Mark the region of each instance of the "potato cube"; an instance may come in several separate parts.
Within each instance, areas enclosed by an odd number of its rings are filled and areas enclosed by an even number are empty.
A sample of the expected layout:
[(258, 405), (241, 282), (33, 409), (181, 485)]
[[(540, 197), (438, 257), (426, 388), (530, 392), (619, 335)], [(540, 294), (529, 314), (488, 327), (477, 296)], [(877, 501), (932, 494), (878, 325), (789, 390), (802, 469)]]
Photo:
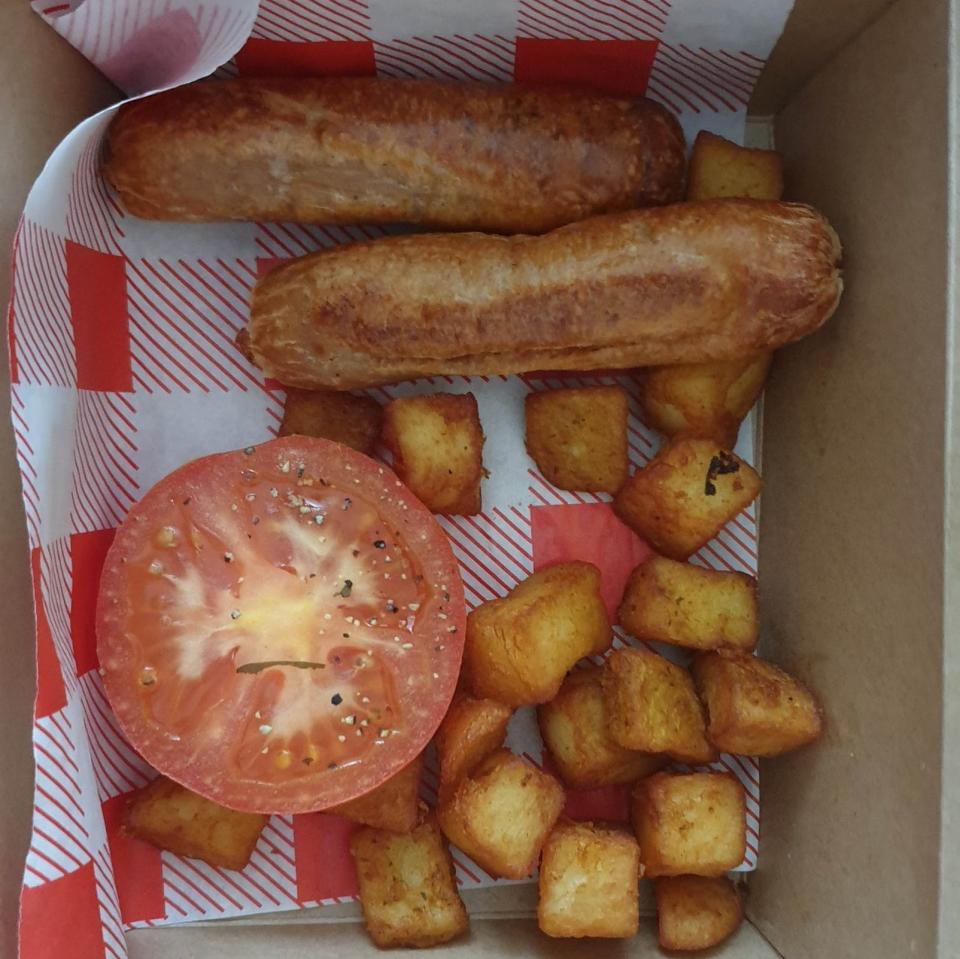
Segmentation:
[(746, 462), (707, 439), (678, 438), (667, 441), (649, 464), (629, 478), (614, 500), (614, 508), (618, 516), (658, 552), (673, 559), (684, 560), (703, 546), (729, 521), (753, 501), (760, 492), (761, 478)]
[(223, 807), (189, 790), (164, 776), (160, 776), (129, 799), (123, 813), (122, 828), (125, 834), (181, 856), (200, 859), (213, 866), (239, 870), (247, 865), (268, 817), (264, 815), (237, 811)]
[(742, 197), (772, 200), (780, 199), (783, 192), (782, 158), (774, 151), (745, 148), (707, 131), (700, 131), (697, 136), (692, 150), (688, 173), (687, 200), (700, 200), (725, 197)]
[(666, 753), (681, 762), (704, 763), (717, 759), (717, 754), (706, 738), (703, 707), (696, 695), (692, 678), (685, 669), (646, 649), (629, 647), (616, 650), (607, 659), (603, 668), (602, 680), (611, 736), (624, 748), (651, 753)]
[(481, 760), (503, 745), (512, 710), (509, 706), (489, 699), (477, 699), (464, 695), (454, 700), (436, 734), (435, 742), (440, 768), (440, 784), (452, 784), (469, 775)]
[(598, 827), (591, 823), (560, 822), (552, 831), (544, 847), (539, 880), (538, 923), (542, 932), (553, 937), (576, 937), (629, 938), (637, 933), (639, 919), (639, 880), (641, 872), (638, 847), (634, 837), (624, 831)]
[(667, 760), (663, 755), (646, 753), (624, 748), (613, 737), (608, 728), (607, 708), (601, 682), (602, 669), (598, 665), (574, 670), (568, 674), (555, 698), (538, 708), (538, 721), (544, 743), (560, 776), (569, 787), (586, 789), (615, 784), (631, 783), (663, 767)]
[(641, 385), (640, 402), (644, 423), (668, 436), (680, 435), (711, 439), (724, 448), (732, 448), (736, 443), (741, 422), (752, 407), (764, 386), (772, 359), (772, 352), (767, 352), (757, 356), (702, 364), (688, 364), (650, 368), (644, 374)]
[(438, 513), (467, 515), (479, 513), (481, 508), (482, 447), (484, 440), (475, 396), (469, 393), (462, 395), (440, 394), (393, 399), (385, 408), (384, 441), (393, 454), (395, 472), (431, 511)]
[(501, 749), (487, 757), (470, 777), (442, 792), (437, 809), (438, 820), (446, 837), (492, 875), (515, 879), (526, 878), (536, 865), (543, 844), (561, 813), (565, 802), (564, 790), (554, 778), (506, 749)]
[(526, 445), (539, 470), (549, 482), (562, 489), (615, 493), (627, 478), (627, 427), (628, 398), (625, 390), (617, 385), (582, 388), (557, 389), (529, 394), (526, 398)]
[(411, 832), (403, 834), (367, 827), (357, 830), (351, 838), (350, 847), (357, 871), (360, 900), (368, 933), (378, 947), (424, 947), (446, 942), (468, 929), (469, 919), (458, 893), (449, 851), (433, 816), (429, 815)]
[(423, 763), (421, 755), (381, 785), (365, 795), (330, 808), (326, 811), (371, 827), (403, 833), (409, 832), (416, 826), (419, 816), (419, 788)]
[(610, 645), (612, 635), (607, 612), (600, 594), (600, 572), (592, 563), (570, 562), (547, 567), (535, 573), (516, 587), (504, 598), (484, 603), (471, 612), (467, 621), (464, 658), (464, 677), (467, 685), (476, 697), (490, 698), (514, 707), (545, 702), (555, 696), (567, 672), (581, 657), (602, 652)]
[(295, 434), (332, 440), (343, 444), (371, 456), (382, 431), (383, 411), (379, 403), (369, 396), (330, 391), (310, 391), (288, 388), (279, 435), (284, 436)]
[(814, 697), (805, 686), (782, 670), (751, 655), (725, 652), (702, 654), (693, 663), (694, 678), (708, 714), (708, 739), (719, 749), (732, 753), (771, 757), (816, 741), (822, 733), (822, 714)]
[(707, 949), (727, 939), (741, 924), (743, 913), (740, 898), (736, 888), (729, 878), (685, 875), (658, 878), (653, 882), (657, 906), (660, 947), (668, 950), (687, 951)]
[(636, 638), (696, 649), (713, 649), (726, 647), (752, 651), (758, 639), (757, 581), (745, 573), (711, 570), (657, 556), (634, 569), (628, 581), (619, 611), (620, 624)]
[(640, 781), (631, 793), (631, 818), (641, 851), (641, 860), (649, 877), (689, 874), (711, 876), (721, 875), (741, 864), (746, 850), (746, 810), (744, 789), (735, 777), (726, 773), (677, 773), (661, 772)]

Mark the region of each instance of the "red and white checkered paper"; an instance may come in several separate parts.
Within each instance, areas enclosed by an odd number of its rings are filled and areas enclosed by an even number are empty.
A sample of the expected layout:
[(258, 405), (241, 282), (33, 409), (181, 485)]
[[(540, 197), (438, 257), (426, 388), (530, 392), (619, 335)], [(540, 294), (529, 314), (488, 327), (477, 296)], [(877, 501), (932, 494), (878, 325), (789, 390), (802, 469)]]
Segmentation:
[[(113, 109), (86, 120), (55, 151), (30, 195), (16, 239), (9, 321), (12, 405), (30, 546), (37, 621), (38, 684), (33, 735), (36, 768), (34, 821), (22, 892), (21, 955), (26, 959), (125, 957), (124, 928), (240, 915), (343, 901), (357, 892), (346, 844), (352, 825), (335, 816), (272, 817), (246, 870), (232, 873), (159, 851), (119, 835), (118, 820), (125, 797), (153, 774), (122, 737), (104, 695), (95, 650), (94, 611), (100, 569), (115, 528), (131, 505), (166, 473), (195, 456), (257, 443), (276, 434), (284, 393), (237, 353), (233, 338), (246, 321), (251, 284), (268, 263), (334, 244), (380, 235), (380, 228), (306, 226), (287, 223), (192, 225), (150, 223), (126, 216), (97, 171), (102, 138)], [(678, 113), (689, 137), (702, 127), (742, 140), (747, 98), (789, 10), (789, 0), (473, 0), (164, 0), (34, 0), (37, 12), (132, 96), (210, 75), (305, 73), (578, 83), (613, 92), (653, 97)], [(442, 519), (458, 556), (470, 605), (502, 595), (540, 565), (562, 559), (589, 559), (602, 569), (606, 602), (613, 611), (629, 570), (649, 553), (647, 547), (612, 516), (608, 496), (557, 491), (537, 473), (522, 444), (525, 393), (561, 385), (620, 382), (635, 398), (636, 382), (629, 374), (435, 379), (372, 390), (377, 398), (435, 390), (475, 392), (487, 437), (482, 516)], [(693, 558), (705, 566), (756, 572), (756, 516), (751, 507)], [(718, 765), (735, 773), (748, 792), (748, 852), (743, 869), (756, 864), (759, 823), (758, 765), (749, 758), (724, 756)], [(567, 812), (576, 818), (625, 819), (625, 790), (570, 794)], [(511, 724), (508, 743), (540, 765), (545, 761), (531, 710), (523, 710)], [(659, 440), (640, 420), (634, 403), (629, 423), (631, 459), (639, 467), (653, 455)], [(457, 880), (466, 888), (495, 882), (456, 850)], [(436, 770), (428, 763), (423, 796), (435, 800)], [(755, 459), (749, 420), (738, 452)]]

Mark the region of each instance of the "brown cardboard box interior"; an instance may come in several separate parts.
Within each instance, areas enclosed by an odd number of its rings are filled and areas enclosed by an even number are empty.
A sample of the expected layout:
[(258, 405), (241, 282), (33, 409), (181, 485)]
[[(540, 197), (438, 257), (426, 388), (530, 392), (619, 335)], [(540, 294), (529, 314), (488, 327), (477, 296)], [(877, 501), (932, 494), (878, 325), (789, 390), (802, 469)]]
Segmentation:
[[(827, 703), (828, 733), (818, 748), (787, 757), (762, 769), (764, 794), (763, 865), (751, 901), (751, 915), (775, 946), (789, 957), (935, 955), (940, 782), (943, 503), (933, 479), (943, 476), (947, 144), (946, 4), (920, 0), (897, 5), (863, 34), (786, 106), (777, 121), (777, 141), (789, 163), (791, 194), (816, 204), (833, 222), (845, 244), (845, 294), (838, 321), (780, 357), (765, 398), (764, 494), (761, 559), (767, 653), (808, 677)], [(899, 71), (913, 63), (909, 83)], [(893, 849), (897, 868), (886, 868)]]
[[(828, 734), (820, 747), (765, 764), (761, 867), (751, 880), (748, 924), (720, 953), (741, 958), (960, 956), (956, 913), (945, 901), (956, 866), (955, 843), (939, 850), (943, 681), (944, 444), (948, 210), (948, 5), (940, 0), (866, 0), (837, 4), (821, 0), (800, 0), (756, 96), (758, 110), (780, 109), (776, 137), (787, 159), (789, 194), (821, 206), (845, 240), (846, 295), (841, 310), (825, 331), (779, 356), (766, 403), (761, 557), (767, 654), (808, 676), (827, 704)], [(7, 246), (27, 189), (51, 147), (82, 117), (115, 97), (115, 92), (18, 0), (0, 1), (0, 101), (5, 119), (0, 164), (0, 242)], [(5, 812), (0, 843), (1, 955), (15, 955), (16, 902), (29, 823), (32, 617), (22, 516), (8, 419), (0, 423), (0, 495), (5, 627), (0, 636), (5, 672), (5, 735), (0, 738), (0, 798)], [(372, 956), (377, 952), (361, 933), (353, 910), (131, 933), (132, 956)], [(442, 951), (444, 955), (639, 956), (656, 954), (652, 922), (630, 943), (568, 943), (540, 938), (520, 903), (490, 890), (470, 903), (476, 916), (471, 937)], [(943, 823), (945, 841), (957, 833), (956, 801)], [(7, 271), (0, 275), (0, 301), (7, 302)]]

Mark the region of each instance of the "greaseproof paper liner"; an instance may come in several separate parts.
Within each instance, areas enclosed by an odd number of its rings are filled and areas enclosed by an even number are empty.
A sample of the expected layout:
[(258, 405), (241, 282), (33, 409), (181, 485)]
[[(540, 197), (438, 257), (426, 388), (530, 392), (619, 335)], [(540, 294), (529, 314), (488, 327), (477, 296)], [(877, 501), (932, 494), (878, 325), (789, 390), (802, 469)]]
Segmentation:
[[(127, 216), (98, 174), (99, 153), (112, 108), (82, 123), (55, 151), (31, 192), (16, 239), (9, 323), (13, 414), (30, 545), (37, 618), (38, 685), (33, 734), (36, 769), (34, 820), (22, 892), (21, 955), (28, 959), (123, 957), (125, 928), (251, 914), (341, 901), (356, 895), (355, 879), (346, 846), (351, 824), (324, 814), (271, 818), (247, 869), (231, 873), (120, 837), (118, 819), (125, 798), (155, 775), (122, 738), (103, 692), (95, 653), (94, 612), (99, 572), (114, 529), (134, 502), (161, 477), (192, 457), (264, 441), (277, 431), (284, 396), (236, 351), (233, 338), (246, 321), (251, 284), (271, 263), (330, 245), (383, 234), (380, 228), (267, 223), (195, 225), (152, 223)], [(587, 84), (605, 91), (653, 97), (678, 113), (690, 141), (701, 128), (741, 141), (749, 94), (790, 8), (787, 0), (618, 0), (298, 0), (35, 0), (36, 11), (131, 96), (210, 75), (307, 73)], [(380, 400), (413, 392), (474, 392), (487, 439), (482, 515), (441, 519), (454, 546), (471, 606), (503, 594), (544, 563), (579, 557), (601, 567), (605, 601), (613, 612), (628, 574), (649, 549), (611, 514), (608, 496), (558, 491), (540, 476), (523, 448), (523, 398), (531, 389), (618, 382), (631, 393), (630, 452), (635, 467), (651, 458), (660, 440), (639, 421), (634, 376), (619, 373), (429, 379), (369, 391)], [(756, 522), (752, 506), (692, 559), (701, 565), (756, 573)], [(725, 755), (716, 766), (736, 774), (748, 793), (748, 852), (742, 870), (756, 866), (760, 789), (756, 761)], [(576, 818), (624, 819), (625, 789), (570, 794), (567, 812)], [(507, 745), (540, 765), (545, 762), (532, 709), (511, 722)], [(467, 889), (496, 882), (455, 849), (457, 881)], [(755, 461), (751, 420), (742, 429), (738, 453)], [(435, 801), (436, 766), (428, 761), (423, 797)], [(633, 642), (618, 633), (614, 646)]]

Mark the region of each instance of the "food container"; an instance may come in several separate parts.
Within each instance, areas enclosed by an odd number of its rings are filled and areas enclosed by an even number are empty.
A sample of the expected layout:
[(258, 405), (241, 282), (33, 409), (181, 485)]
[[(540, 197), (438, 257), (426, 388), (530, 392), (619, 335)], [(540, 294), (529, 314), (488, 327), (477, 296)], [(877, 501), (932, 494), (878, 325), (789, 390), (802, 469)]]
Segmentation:
[[(947, 957), (960, 954), (960, 799), (960, 699), (959, 556), (950, 535), (960, 519), (950, 486), (956, 459), (953, 310), (952, 270), (956, 182), (949, 156), (955, 140), (956, 40), (947, 4), (924, 0), (834, 4), (800, 0), (754, 96), (752, 135), (762, 138), (771, 127), (786, 160), (789, 193), (823, 209), (844, 240), (846, 293), (837, 316), (821, 333), (779, 354), (763, 408), (763, 495), (760, 534), (765, 653), (809, 680), (827, 706), (827, 733), (819, 746), (764, 763), (761, 863), (749, 881), (746, 924), (718, 953), (738, 957)], [(4, 132), (0, 163), (4, 239), (11, 237), (27, 189), (52, 147), (80, 119), (119, 94), (23, 4), (9, 0), (0, 16)], [(5, 628), (0, 635), (5, 666), (5, 734), (0, 745), (4, 806), (2, 860), (4, 955), (13, 955), (18, 889), (30, 830), (33, 611), (18, 478), (8, 425), (4, 430), (2, 478)], [(375, 954), (358, 921), (355, 905), (127, 934), (127, 946), (134, 956), (359, 956)], [(472, 935), (442, 951), (462, 955), (656, 955), (654, 920), (645, 918), (639, 938), (625, 944), (554, 942), (538, 935), (528, 891), (508, 887), (471, 893)], [(69, 914), (49, 921), (69, 926)]]

